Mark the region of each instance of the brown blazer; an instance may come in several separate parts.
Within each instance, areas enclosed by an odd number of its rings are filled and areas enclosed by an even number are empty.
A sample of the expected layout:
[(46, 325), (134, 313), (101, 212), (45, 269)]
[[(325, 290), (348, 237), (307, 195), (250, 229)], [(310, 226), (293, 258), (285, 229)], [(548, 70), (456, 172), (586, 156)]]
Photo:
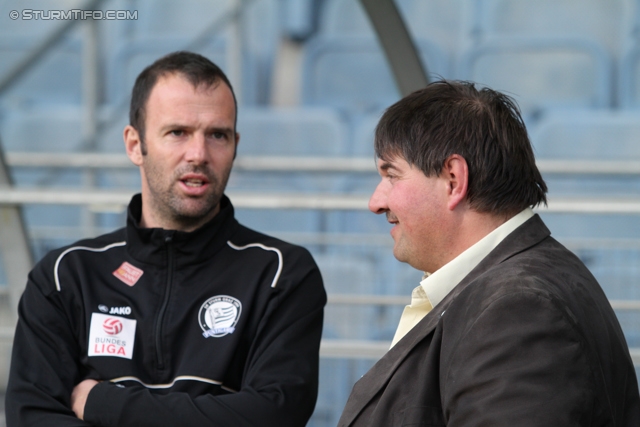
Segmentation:
[(616, 317), (600, 286), (581, 261), (554, 239), (539, 217), (535, 215), (506, 238), (423, 319), (356, 383), (339, 422), (339, 426), (562, 426), (640, 426), (640, 400), (635, 372), (626, 342)]

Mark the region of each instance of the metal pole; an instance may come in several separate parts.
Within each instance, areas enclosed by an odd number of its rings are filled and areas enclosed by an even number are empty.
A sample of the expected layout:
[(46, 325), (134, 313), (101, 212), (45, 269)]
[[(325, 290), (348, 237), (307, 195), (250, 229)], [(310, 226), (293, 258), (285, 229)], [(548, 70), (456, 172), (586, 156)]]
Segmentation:
[(403, 97), (418, 89), (425, 87), (429, 81), (426, 70), (421, 61), (416, 48), (404, 22), (393, 0), (360, 0), (368, 15), (371, 22), (375, 29), (395, 78), (396, 84)]
[[(37, 46), (21, 61), (14, 67), (9, 70), (0, 80), (0, 95), (18, 80), (25, 75), (28, 70), (43, 58), (45, 53), (62, 39), (64, 35), (79, 22), (75, 20), (68, 20), (52, 31), (50, 35), (44, 37), (42, 42)], [(94, 10), (105, 0), (92, 0), (87, 2), (83, 8), (85, 10)]]
[(84, 146), (88, 151), (95, 151), (96, 138), (98, 126), (97, 119), (97, 113), (99, 102), (100, 90), (99, 81), (98, 24), (96, 20), (86, 20), (83, 29), (84, 35), (83, 40), (82, 63), (82, 86), (83, 108), (83, 125), (82, 130)]
[[(82, 79), (83, 109), (83, 124), (82, 128), (83, 138), (83, 145), (82, 149), (91, 152), (96, 152), (96, 140), (98, 129), (98, 109), (100, 92), (99, 79), (99, 48), (98, 22), (94, 20), (86, 20), (83, 29), (85, 35), (83, 42)], [(96, 214), (84, 207), (82, 213), (82, 222), (85, 235), (90, 236), (95, 234)], [(91, 189), (96, 187), (96, 171), (87, 167), (83, 173), (83, 184), (86, 189)]]
[(242, 85), (242, 52), (243, 38), (241, 21), (242, 11), (242, 4), (241, 0), (233, 0), (229, 9), (238, 11), (238, 14), (234, 20), (230, 24), (231, 27), (228, 54), (227, 53), (228, 63), (228, 72), (229, 78), (234, 88), (236, 98), (240, 104), (243, 100)]
[[(7, 206), (3, 204), (0, 208), (0, 255), (4, 266), (9, 292), (12, 319), (17, 320), (17, 306), (29, 273), (33, 265), (33, 258), (30, 249), (26, 230), (23, 220), (20, 205)], [(0, 151), (0, 189), (10, 190), (13, 185), (1, 149)]]

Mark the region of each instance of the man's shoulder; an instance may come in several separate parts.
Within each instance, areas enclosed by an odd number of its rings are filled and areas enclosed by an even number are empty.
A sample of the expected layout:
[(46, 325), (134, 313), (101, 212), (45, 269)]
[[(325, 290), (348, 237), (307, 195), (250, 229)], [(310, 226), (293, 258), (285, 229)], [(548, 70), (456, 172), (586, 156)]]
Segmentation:
[[(236, 253), (246, 256), (248, 262), (259, 262), (258, 260), (271, 264), (277, 268), (278, 288), (293, 290), (304, 284), (306, 291), (324, 295), (324, 288), (319, 269), (312, 255), (306, 248), (254, 230), (244, 226), (240, 225), (234, 235), (229, 239), (228, 244)], [(322, 296), (322, 300), (327, 298)]]
[(274, 269), (275, 275), (271, 286), (287, 293), (295, 293), (304, 298), (305, 304), (310, 303), (314, 307), (322, 307), (326, 302), (326, 293), (324, 289), (323, 282), (318, 266), (309, 251), (305, 248), (240, 225), (237, 230), (227, 243), (236, 254), (242, 254), (242, 265), (249, 263), (253, 265), (263, 263)]
[(556, 240), (549, 236), (537, 244), (523, 251), (511, 255), (502, 261), (496, 263), (464, 284), (458, 291), (453, 303), (475, 307), (479, 313), (500, 300), (514, 297), (535, 299), (543, 298), (561, 307), (576, 309), (576, 306), (586, 304), (605, 307), (608, 303), (598, 282), (580, 259)]
[(493, 281), (513, 281), (518, 278), (527, 283), (529, 278), (535, 279), (534, 283), (545, 283), (549, 282), (564, 283), (568, 280), (578, 280), (586, 282), (595, 282), (595, 279), (580, 258), (552, 237), (549, 236), (534, 246), (511, 256), (487, 271), (487, 275), (493, 275)]
[[(30, 282), (41, 288), (44, 293), (49, 293), (59, 288), (58, 284), (58, 280), (61, 274), (67, 270), (70, 265), (73, 268), (77, 267), (83, 262), (76, 256), (92, 253), (103, 253), (115, 248), (125, 246), (125, 234), (124, 229), (120, 229), (97, 237), (82, 239), (71, 244), (51, 250), (38, 261), (29, 274)], [(70, 256), (74, 261), (67, 262)], [(100, 268), (96, 264), (93, 268)]]
[(51, 250), (36, 264), (36, 268), (41, 267), (52, 266), (68, 253), (76, 251), (101, 252), (111, 248), (125, 245), (125, 233), (124, 228), (95, 237), (82, 239), (70, 244)]
[(279, 251), (281, 254), (289, 256), (304, 257), (312, 258), (308, 250), (301, 246), (255, 230), (240, 224), (239, 223), (238, 229), (231, 238), (229, 242), (232, 246), (241, 247), (261, 246), (264, 247)]

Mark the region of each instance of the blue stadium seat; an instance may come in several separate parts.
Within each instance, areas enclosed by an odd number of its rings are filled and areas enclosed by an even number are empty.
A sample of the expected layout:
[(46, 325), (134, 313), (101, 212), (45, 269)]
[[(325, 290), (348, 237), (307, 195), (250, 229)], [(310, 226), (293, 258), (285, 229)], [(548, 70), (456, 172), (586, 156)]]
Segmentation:
[(159, 37), (186, 38), (193, 38), (201, 34), (210, 25), (217, 20), (224, 18), (226, 14), (230, 12), (235, 2), (231, 0), (192, 0), (180, 2), (168, 0), (138, 0), (135, 4), (135, 8), (138, 12), (138, 17), (133, 35), (135, 39), (145, 39)]
[[(238, 151), (238, 159), (251, 156), (276, 156), (280, 157), (293, 156), (330, 158), (344, 155), (347, 143), (346, 130), (338, 114), (330, 109), (314, 108), (294, 109), (244, 108), (239, 111), (237, 130), (241, 136)], [(229, 185), (230, 191), (242, 191), (255, 192), (264, 191), (277, 192), (328, 193), (341, 190), (344, 185), (344, 177), (336, 174), (328, 174), (253, 172), (241, 172), (237, 170), (232, 173)], [(289, 230), (299, 232), (311, 232), (326, 231), (325, 212), (314, 210), (264, 210), (238, 209), (237, 215), (239, 219), (248, 225), (266, 231)]]
[(353, 156), (358, 157), (367, 157), (374, 158), (374, 137), (375, 129), (382, 115), (382, 112), (365, 115), (359, 118), (354, 124), (354, 131), (352, 151)]
[[(640, 299), (640, 289), (637, 285), (640, 231), (637, 214), (550, 214), (543, 211), (542, 215), (547, 225), (558, 240), (564, 243), (582, 259), (600, 283), (609, 299), (634, 300)], [(640, 161), (640, 111), (585, 110), (575, 110), (549, 114), (531, 129), (531, 138), (538, 160), (592, 161), (598, 163), (608, 161)], [(637, 175), (591, 175), (587, 174), (566, 176), (546, 173), (545, 179), (549, 188), (549, 200), (561, 200), (573, 197), (592, 198), (637, 198), (640, 193), (640, 181)], [(639, 316), (637, 312), (623, 311), (617, 313), (630, 346), (636, 347), (640, 344)], [(589, 243), (589, 239), (599, 239), (594, 243)]]
[[(303, 63), (303, 71), (302, 96), (304, 104), (336, 107), (352, 113), (373, 112), (386, 107), (400, 98), (398, 91), (382, 50), (375, 38), (354, 36), (342, 37), (318, 37), (309, 42), (305, 48)], [(431, 76), (436, 75), (447, 76), (449, 72), (448, 58), (441, 48), (425, 40), (417, 40), (416, 44), (424, 64)]]
[[(95, 143), (90, 145), (88, 141), (83, 141), (83, 118), (84, 110), (79, 106), (41, 106), (37, 108), (14, 108), (3, 116), (0, 122), (0, 133), (5, 151), (32, 152), (71, 152), (94, 151), (124, 154), (123, 135), (123, 129), (128, 123), (128, 106), (116, 112), (110, 108), (104, 107), (98, 110), (99, 131)], [(111, 122), (106, 122), (107, 119), (115, 119)]]
[[(110, 104), (116, 105), (129, 98), (135, 79), (142, 70), (160, 57), (172, 52), (189, 48), (193, 40), (182, 37), (163, 37), (132, 42), (123, 46), (113, 59), (113, 71), (109, 82)], [(218, 65), (223, 71), (228, 72), (228, 40), (224, 37), (218, 37), (208, 41), (205, 45), (193, 50), (205, 56)], [(229, 76), (230, 80), (235, 76)]]
[(281, 0), (280, 3), (281, 8), (280, 12), (281, 18), (281, 27), (284, 34), (291, 39), (299, 41), (303, 41), (310, 36), (316, 31), (317, 21), (317, 14), (318, 2), (314, 0)]
[[(596, 111), (578, 111), (556, 112), (545, 117), (531, 130), (531, 138), (538, 161), (550, 160), (585, 161), (640, 161), (640, 112), (600, 110)], [(549, 188), (550, 198), (561, 199), (568, 197), (598, 197), (605, 198), (618, 197), (627, 198), (640, 193), (640, 182), (636, 176), (578, 175), (567, 176), (547, 174), (545, 179)], [(547, 222), (552, 230), (562, 236), (619, 239), (640, 238), (640, 230), (637, 226), (637, 216), (619, 215), (584, 215), (574, 214), (554, 215), (548, 214)], [(615, 257), (615, 263), (611, 257), (611, 249), (601, 248), (579, 253), (608, 293), (621, 292), (617, 287), (629, 285), (624, 279), (630, 268), (636, 268), (622, 257)], [(628, 250), (617, 248), (628, 256), (634, 254)], [(621, 298), (621, 295), (609, 295), (613, 298)]]
[[(428, 40), (441, 46), (451, 53), (455, 52), (464, 34), (464, 20), (467, 7), (467, 0), (396, 0), (395, 2), (411, 33), (415, 38)], [(320, 17), (320, 31), (327, 36), (375, 36), (373, 29), (363, 8), (359, 1), (347, 0), (326, 0)]]
[[(322, 274), (326, 290), (330, 294), (371, 294), (375, 291), (372, 286), (376, 272), (376, 266), (371, 260), (352, 254), (336, 253), (330, 254), (314, 253), (314, 258)], [(363, 306), (341, 304), (328, 307), (326, 316), (325, 325), (327, 332), (323, 335), (328, 338), (349, 339), (362, 339), (362, 337), (370, 336), (372, 332), (370, 326), (375, 317), (375, 307), (369, 305)]]
[[(3, 151), (8, 152), (66, 153), (89, 151), (125, 153), (122, 135), (122, 131), (126, 122), (126, 116), (122, 116), (117, 123), (106, 128), (103, 133), (98, 135), (96, 145), (90, 145), (82, 136), (83, 110), (79, 107), (58, 108), (45, 108), (17, 110), (7, 114), (1, 122), (0, 133), (3, 143)], [(78, 169), (17, 168), (12, 171), (17, 185), (61, 186), (74, 187), (82, 185), (82, 171)], [(139, 188), (139, 178), (133, 169), (126, 171), (121, 170), (101, 171), (96, 173), (96, 185), (103, 188)]]
[(475, 34), (483, 36), (526, 36), (566, 37), (571, 36), (592, 38), (602, 44), (611, 53), (618, 52), (629, 31), (633, 14), (634, 1), (622, 0), (539, 0), (533, 1), (511, 0), (474, 0), (476, 13), (472, 16), (475, 22)]
[(338, 425), (339, 418), (348, 398), (349, 393), (355, 382), (370, 369), (374, 361), (365, 361), (355, 360), (332, 358), (320, 358), (320, 367), (318, 400), (313, 414), (306, 427), (325, 427)]
[(194, 36), (158, 36), (135, 39), (120, 46), (117, 52), (109, 62), (109, 75), (107, 95), (109, 104), (122, 104), (122, 100), (128, 98), (136, 77), (144, 68), (163, 55), (179, 50), (190, 50), (202, 54), (214, 62), (227, 74), (237, 93), (239, 104), (256, 105), (268, 103), (269, 89), (276, 46), (274, 11), (260, 3), (246, 10), (246, 20), (253, 24), (243, 27), (243, 42), (239, 61), (240, 69), (233, 71), (232, 54), (231, 38), (226, 30), (200, 39)]
[[(9, 38), (27, 40), (40, 39), (45, 37), (59, 26), (64, 23), (64, 21), (52, 19), (49, 11), (56, 11), (61, 10), (66, 11), (80, 8), (86, 3), (85, 0), (31, 0), (28, 2), (18, 2), (11, 0), (0, 0), (0, 13), (2, 17), (2, 24), (0, 27), (0, 41)], [(14, 10), (20, 13), (18, 19), (9, 19), (9, 13)]]
[(618, 97), (620, 106), (626, 109), (638, 109), (640, 106), (640, 45), (636, 40), (627, 50), (621, 59), (620, 64), (619, 74)]
[(537, 126), (530, 129), (531, 139), (536, 151), (537, 158), (544, 159), (589, 160), (640, 160), (640, 112), (616, 111), (607, 110), (585, 111), (575, 110), (550, 114), (539, 122)]
[(82, 146), (82, 109), (78, 107), (70, 107), (64, 108), (57, 107), (53, 108), (33, 108), (13, 110), (4, 117), (2, 123), (2, 138), (4, 151), (37, 152), (68, 152), (79, 151)]
[[(113, 64), (113, 73), (120, 74), (121, 60), (131, 60), (131, 54), (137, 57), (135, 61), (139, 65), (132, 67), (140, 72), (143, 64), (149, 64), (161, 55), (177, 50), (186, 49), (195, 51), (208, 57), (222, 68), (228, 74), (238, 93), (239, 102), (251, 105), (268, 103), (272, 69), (278, 40), (278, 4), (272, 0), (237, 2), (233, 0), (212, 1), (208, 0), (191, 0), (179, 3), (165, 0), (142, 0), (137, 7), (139, 19), (132, 26), (127, 44), (123, 46), (124, 53), (118, 54)], [(236, 47), (240, 53), (238, 64), (240, 68), (236, 73), (231, 69), (230, 56)], [(229, 46), (234, 37), (232, 24), (235, 20), (240, 24), (238, 46)], [(123, 90), (117, 83), (116, 87), (120, 95)]]
[(511, 37), (509, 38), (491, 38), (469, 49), (461, 58), (458, 74), (462, 77), (510, 94), (515, 97), (525, 116), (531, 117), (552, 109), (609, 107), (612, 102), (612, 62), (610, 56), (602, 46), (593, 40), (577, 38), (545, 38)]
[[(48, 52), (28, 71), (0, 96), (0, 103), (6, 108), (10, 108), (43, 105), (79, 105), (82, 99), (82, 45), (77, 28), (63, 39), (52, 51)], [(0, 79), (4, 78), (13, 68), (23, 61), (42, 40), (34, 37), (1, 37), (0, 42)]]
[(276, 58), (276, 53), (280, 40), (278, 4), (279, 6), (281, 0), (260, 0), (246, 3), (241, 20), (242, 26), (242, 91), (239, 102), (248, 105), (265, 105), (269, 103), (271, 96), (271, 87), (273, 76), (274, 62)]
[(346, 130), (340, 116), (332, 109), (316, 108), (276, 109), (270, 108), (243, 108), (239, 113), (237, 128), (241, 135), (239, 150), (239, 155), (255, 156), (260, 155), (283, 156), (315, 156), (328, 157), (345, 155), (347, 151), (347, 143)]

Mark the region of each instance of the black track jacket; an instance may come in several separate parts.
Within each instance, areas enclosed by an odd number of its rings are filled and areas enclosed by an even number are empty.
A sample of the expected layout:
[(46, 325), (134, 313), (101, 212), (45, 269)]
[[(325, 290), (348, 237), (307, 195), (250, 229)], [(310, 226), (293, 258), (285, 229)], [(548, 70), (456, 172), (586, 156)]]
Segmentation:
[[(236, 222), (231, 202), (224, 196), (220, 213), (202, 228), (190, 233), (157, 229), (141, 229), (136, 226), (141, 214), (141, 198), (139, 194), (131, 200), (126, 228), (50, 252), (32, 271), (20, 303), (6, 403), (7, 426), (138, 426), (304, 426), (315, 407), (318, 382), (318, 354), (326, 296), (318, 268), (309, 253), (304, 249), (252, 231)], [(84, 422), (76, 418), (70, 408), (70, 395), (74, 385), (87, 377), (101, 381), (88, 395)]]

